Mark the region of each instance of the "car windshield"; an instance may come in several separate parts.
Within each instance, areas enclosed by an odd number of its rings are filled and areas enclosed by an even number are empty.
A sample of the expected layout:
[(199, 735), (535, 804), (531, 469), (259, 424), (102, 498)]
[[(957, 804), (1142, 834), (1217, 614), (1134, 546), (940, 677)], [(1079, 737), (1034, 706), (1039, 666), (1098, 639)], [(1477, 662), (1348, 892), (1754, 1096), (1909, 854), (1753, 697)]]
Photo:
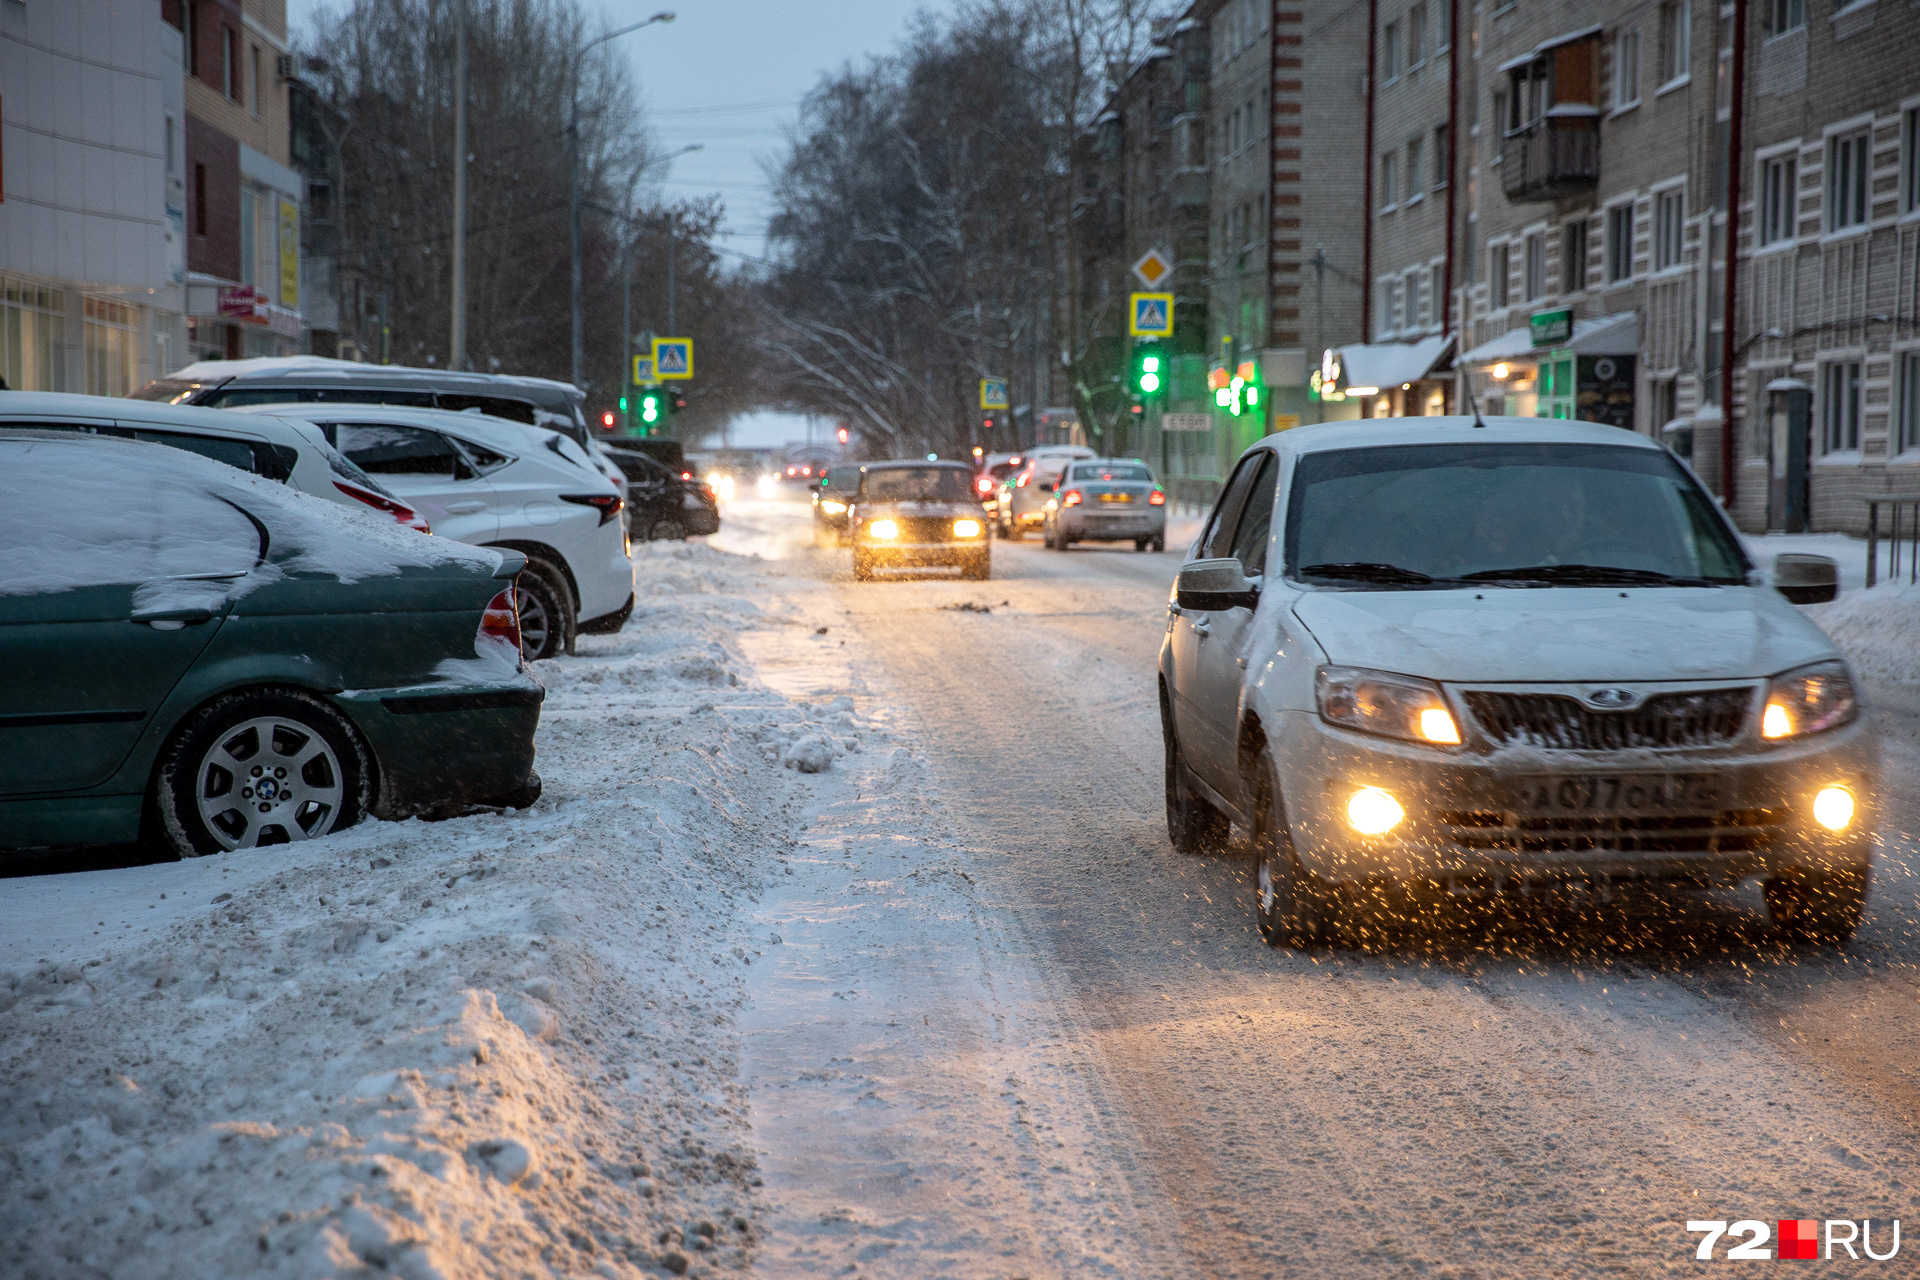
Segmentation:
[(859, 495), (864, 501), (883, 500), (968, 501), (971, 497), (969, 472), (959, 467), (899, 467), (869, 470), (864, 477)]
[(1143, 464), (1133, 463), (1112, 463), (1108, 464), (1081, 464), (1074, 466), (1071, 479), (1082, 482), (1101, 481), (1151, 483), (1153, 478), (1150, 469)]
[(1699, 486), (1664, 450), (1594, 444), (1518, 443), (1395, 446), (1305, 454), (1296, 465), (1285, 523), (1288, 574), (1308, 580), (1399, 586), (1472, 582), (1501, 583), (1699, 585), (1744, 582), (1748, 561)]

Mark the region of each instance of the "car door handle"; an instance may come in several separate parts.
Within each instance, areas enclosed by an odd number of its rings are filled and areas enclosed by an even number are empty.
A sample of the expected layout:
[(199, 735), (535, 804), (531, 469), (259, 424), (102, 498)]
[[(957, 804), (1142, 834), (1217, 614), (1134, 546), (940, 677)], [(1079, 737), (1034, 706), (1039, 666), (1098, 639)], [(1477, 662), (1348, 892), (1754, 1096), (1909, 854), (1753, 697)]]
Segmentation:
[(485, 509), (486, 505), (484, 501), (472, 500), (448, 504), (443, 508), (447, 513), (456, 515), (476, 513)]
[(1196, 635), (1203, 639), (1207, 637), (1210, 633), (1210, 622), (1204, 617), (1196, 620), (1193, 624), (1193, 629)]
[(1248, 665), (1248, 659), (1243, 656), (1238, 656), (1235, 660), (1237, 666), (1241, 669), (1246, 669)]
[(134, 615), (131, 621), (148, 625), (160, 630), (175, 630), (188, 625), (197, 625), (210, 621), (214, 615), (210, 608), (202, 607), (187, 608), (149, 612)]

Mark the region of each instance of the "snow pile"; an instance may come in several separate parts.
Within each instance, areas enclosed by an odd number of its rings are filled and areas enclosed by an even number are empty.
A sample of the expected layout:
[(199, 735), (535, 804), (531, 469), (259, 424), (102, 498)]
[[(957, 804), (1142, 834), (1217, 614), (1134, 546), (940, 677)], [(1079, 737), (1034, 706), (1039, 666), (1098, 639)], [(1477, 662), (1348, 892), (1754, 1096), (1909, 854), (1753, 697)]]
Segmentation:
[(1885, 585), (1846, 593), (1832, 603), (1810, 607), (1805, 611), (1838, 645), (1857, 674), (1869, 685), (1905, 685), (1920, 693), (1920, 586)]
[[(742, 598), (753, 564), (694, 544), (637, 554), (638, 607), (622, 634), (581, 638), (581, 656), (538, 665), (549, 691), (538, 744), (546, 794), (534, 809), (431, 822), (369, 823), (315, 843), (165, 866), (8, 882), (0, 923), (0, 1272), (8, 1275), (402, 1277), (716, 1274), (747, 1267), (755, 1250), (755, 1162), (748, 1149), (736, 1018), (759, 940), (745, 932), (746, 907), (783, 868), (804, 780), (780, 762), (808, 739), (835, 755), (858, 749), (861, 728), (848, 705), (799, 706), (762, 685), (735, 645), (741, 627), (782, 625)], [(81, 879), (92, 937), (33, 942), (39, 903), (68, 900)]]

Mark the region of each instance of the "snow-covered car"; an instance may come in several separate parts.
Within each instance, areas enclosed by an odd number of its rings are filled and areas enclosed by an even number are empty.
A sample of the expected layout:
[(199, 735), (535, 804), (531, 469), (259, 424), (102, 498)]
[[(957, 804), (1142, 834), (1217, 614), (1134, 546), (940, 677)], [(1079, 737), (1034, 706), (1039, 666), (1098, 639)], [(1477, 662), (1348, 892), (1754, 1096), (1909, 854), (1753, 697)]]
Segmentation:
[(1217, 845), (1232, 820), (1252, 833), (1259, 925), (1270, 943), (1308, 944), (1334, 935), (1347, 888), (1478, 892), (1539, 884), (1647, 882), (1718, 887), (1758, 879), (1780, 933), (1801, 942), (1837, 942), (1852, 936), (1868, 891), (1880, 749), (1847, 666), (1830, 640), (1755, 567), (1718, 505), (1674, 455), (1647, 438), (1606, 426), (1532, 419), (1448, 417), (1333, 423), (1271, 435), (1242, 456), (1175, 583), (1159, 665), (1168, 828), (1179, 850)]
[(297, 406), (268, 405), (234, 411), (235, 417), (263, 417), (294, 412), (315, 423), (330, 445), (428, 519), (437, 535), (476, 545), (512, 548), (529, 560), (515, 586), (526, 656), (542, 660), (571, 646), (576, 630), (592, 633), (620, 630), (633, 608), (632, 569), (620, 515), (625, 502), (582, 448), (565, 435), (477, 413), (377, 405), (308, 403)]
[(319, 429), (308, 422), (274, 418), (246, 418), (197, 407), (77, 394), (22, 392), (0, 396), (0, 429), (51, 429), (142, 440), (183, 449), (282, 483), (328, 501), (371, 509), (420, 533), (431, 531), (427, 520), (331, 447)]
[(183, 450), (135, 441), (14, 430), (0, 434), (0, 474), (7, 477), (7, 500), (0, 503), (0, 648), (8, 670), (0, 685), (0, 848), (131, 842), (144, 835), (186, 856), (321, 837), (371, 814), (393, 818), (476, 803), (530, 805), (540, 792), (532, 743), (544, 691), (521, 663), (510, 586), (525, 557), (427, 536)]
[(857, 581), (870, 581), (878, 569), (919, 569), (949, 566), (959, 569), (963, 578), (981, 580), (990, 577), (991, 549), (986, 526), (973, 495), (970, 469), (957, 462), (891, 461), (863, 464), (848, 514), (853, 574)]
[(1109, 458), (1075, 461), (1066, 468), (1044, 508), (1043, 541), (1046, 546), (1063, 551), (1080, 541), (1132, 541), (1139, 552), (1165, 550), (1166, 496), (1148, 465), (1140, 459)]
[(1096, 457), (1092, 449), (1081, 446), (1048, 445), (1030, 451), (1023, 466), (1002, 481), (996, 497), (996, 531), (1001, 538), (1021, 540), (1026, 532), (1038, 530), (1044, 525), (1046, 507), (1063, 472), (1072, 461)]

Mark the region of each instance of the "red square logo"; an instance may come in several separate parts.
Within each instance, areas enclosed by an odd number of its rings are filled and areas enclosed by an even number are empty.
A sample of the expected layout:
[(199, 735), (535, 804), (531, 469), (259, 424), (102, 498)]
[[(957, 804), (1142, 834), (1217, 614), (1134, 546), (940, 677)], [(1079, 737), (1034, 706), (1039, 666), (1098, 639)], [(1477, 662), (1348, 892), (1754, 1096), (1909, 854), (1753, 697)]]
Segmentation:
[(1779, 1259), (1817, 1259), (1817, 1243), (1818, 1225), (1816, 1220), (1778, 1220)]

